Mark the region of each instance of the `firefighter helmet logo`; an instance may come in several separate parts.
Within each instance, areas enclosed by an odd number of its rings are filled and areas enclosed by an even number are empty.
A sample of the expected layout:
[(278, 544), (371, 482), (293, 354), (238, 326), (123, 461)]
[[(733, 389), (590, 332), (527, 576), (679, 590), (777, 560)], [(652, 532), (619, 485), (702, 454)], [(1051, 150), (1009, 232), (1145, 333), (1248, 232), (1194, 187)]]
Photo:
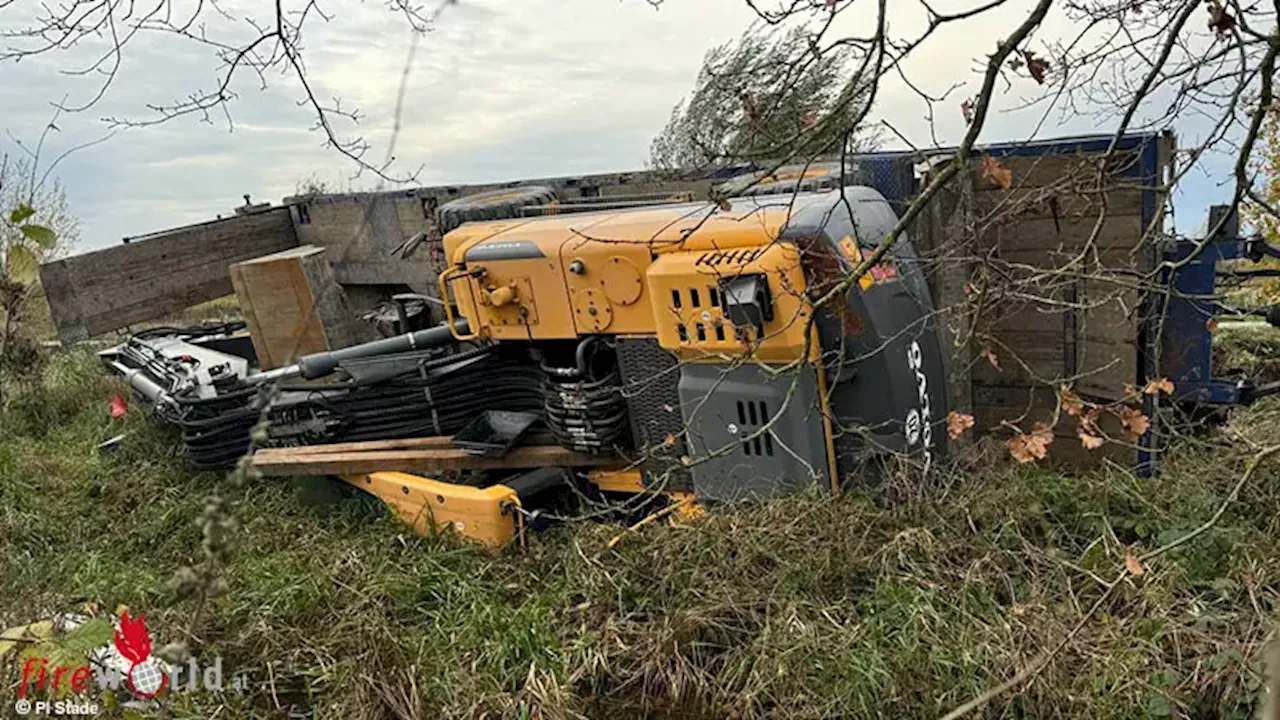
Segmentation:
[(119, 653), (132, 664), (126, 675), (126, 684), (131, 692), (141, 698), (150, 699), (157, 697), (167, 686), (168, 678), (159, 665), (157, 659), (151, 656), (151, 640), (142, 615), (131, 619), (126, 609), (120, 619), (119, 627), (114, 636), (114, 644)]

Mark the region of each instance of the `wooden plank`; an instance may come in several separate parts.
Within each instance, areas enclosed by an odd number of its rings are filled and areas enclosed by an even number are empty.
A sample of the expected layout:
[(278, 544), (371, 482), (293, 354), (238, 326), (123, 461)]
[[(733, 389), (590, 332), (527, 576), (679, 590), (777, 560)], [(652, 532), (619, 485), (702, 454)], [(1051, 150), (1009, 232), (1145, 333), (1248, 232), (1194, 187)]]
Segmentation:
[(253, 464), (266, 475), (284, 476), (291, 475), (334, 475), (359, 474), (382, 471), (426, 472), (468, 470), (513, 469), (548, 467), (590, 467), (615, 465), (620, 461), (615, 457), (590, 455), (574, 452), (558, 446), (533, 446), (514, 449), (504, 457), (476, 457), (456, 448), (436, 448), (282, 455), (269, 453), (255, 454)]
[(426, 283), (426, 279), (436, 277), (430, 265), (426, 260), (429, 248), (423, 247), (408, 260), (361, 260), (351, 259), (335, 264), (334, 271), (336, 280), (343, 285), (395, 285), (402, 284), (417, 288), (431, 290), (428, 294), (434, 297), (439, 292)]
[(974, 385), (1019, 386), (1037, 383), (1057, 383), (1066, 373), (1066, 353), (1061, 322), (1056, 328), (1051, 327), (1038, 331), (1025, 331), (1009, 334), (995, 333), (995, 337), (1008, 347), (994, 346), (1000, 367), (998, 371), (987, 360), (979, 359), (974, 362), (972, 369), (972, 381)]
[(1145, 192), (1136, 185), (1112, 186), (1104, 190), (1075, 187), (1068, 185), (1053, 185), (1035, 188), (992, 189), (975, 193), (975, 210), (977, 219), (1004, 217), (1022, 220), (1037, 219), (1074, 219), (1079, 218), (1096, 219), (1101, 213), (1109, 216), (1140, 215)]
[(1136, 384), (1138, 371), (1138, 350), (1136, 341), (1129, 343), (1112, 343), (1086, 340), (1081, 343), (1080, 358), (1080, 376), (1074, 386), (1079, 392), (1112, 400), (1121, 399), (1125, 394), (1124, 389), (1126, 384)]
[(1028, 333), (1032, 338), (1019, 337), (1019, 343), (1010, 345), (1009, 349), (995, 348), (1000, 366), (998, 371), (983, 359), (976, 360), (972, 369), (972, 381), (975, 386), (1021, 386), (1033, 384), (1057, 385), (1069, 381), (1082, 384), (1081, 391), (1114, 399), (1122, 396), (1124, 383), (1133, 383), (1136, 377), (1137, 349), (1135, 344), (1115, 343), (1092, 343), (1087, 353), (1081, 350), (1082, 342), (1074, 350), (1074, 368), (1070, 365), (1072, 349), (1067, 347), (1062, 332), (1045, 331), (1040, 333)]
[(1036, 268), (1042, 271), (1059, 270), (1077, 275), (1085, 275), (1122, 282), (1128, 280), (1133, 286), (1137, 284), (1138, 275), (1146, 264), (1139, 245), (1118, 246), (1081, 254), (1080, 248), (1056, 248), (1048, 249), (1002, 248), (996, 260), (1012, 270), (1022, 266)]
[[(1098, 163), (1102, 158), (1102, 153), (1052, 153), (1024, 156), (1004, 156), (997, 160), (1012, 173), (1012, 189), (1052, 186), (1112, 187), (1120, 183), (1134, 183), (1137, 179), (1122, 177), (1128, 172), (1132, 172), (1139, 156), (1131, 152), (1113, 154), (1107, 163), (1100, 186), (1098, 182)], [(1000, 189), (994, 180), (984, 174), (981, 157), (976, 157), (968, 164), (968, 173), (975, 189), (980, 191)]]
[(265, 448), (257, 451), (258, 456), (278, 457), (371, 451), (440, 448), (451, 448), (452, 437), (448, 436), (431, 436), (429, 437), (336, 443), (278, 448)]
[(298, 245), (288, 209), (283, 207), (172, 230), (111, 248), (65, 258), (41, 265), (40, 274), (60, 340), (66, 344), (175, 312), (192, 305), (233, 293), (228, 265)]
[[(1013, 251), (1046, 251), (1080, 249), (1093, 235), (1097, 216), (1080, 218), (1019, 220), (1013, 218), (1003, 222), (993, 222), (979, 229), (980, 244), (981, 248), (995, 248), (1001, 253)], [(1094, 240), (1094, 247), (1101, 251), (1132, 248), (1141, 242), (1143, 229), (1140, 215), (1108, 215)]]
[(1139, 372), (1140, 302), (1139, 290), (1127, 288), (1105, 280), (1088, 279), (1081, 283), (1081, 300), (1090, 310), (1079, 315), (1078, 326), (1079, 338), (1078, 349), (1079, 365), (1082, 371), (1101, 369), (1081, 379), (1077, 386), (1083, 391), (1113, 399), (1123, 398), (1126, 383), (1136, 383)]
[(300, 356), (349, 346), (377, 339), (372, 326), (359, 322), (346, 300), (345, 293), (335, 280), (324, 248), (304, 245), (232, 265), (230, 269), (233, 285), (252, 337), (260, 367), (265, 370), (292, 364)]

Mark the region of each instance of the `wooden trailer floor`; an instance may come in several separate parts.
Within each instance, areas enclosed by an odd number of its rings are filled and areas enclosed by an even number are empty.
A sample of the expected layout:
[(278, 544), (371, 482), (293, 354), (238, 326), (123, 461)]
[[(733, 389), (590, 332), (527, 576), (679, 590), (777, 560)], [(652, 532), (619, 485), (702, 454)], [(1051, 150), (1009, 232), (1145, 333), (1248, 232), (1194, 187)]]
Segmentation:
[(485, 457), (473, 455), (451, 445), (451, 437), (439, 436), (396, 440), (386, 440), (281, 448), (260, 449), (253, 455), (253, 465), (265, 475), (274, 476), (363, 474), (382, 471), (423, 472), (533, 468), (542, 467), (599, 467), (619, 464), (618, 458), (596, 456), (575, 452), (556, 445), (537, 445), (518, 447), (501, 457)]

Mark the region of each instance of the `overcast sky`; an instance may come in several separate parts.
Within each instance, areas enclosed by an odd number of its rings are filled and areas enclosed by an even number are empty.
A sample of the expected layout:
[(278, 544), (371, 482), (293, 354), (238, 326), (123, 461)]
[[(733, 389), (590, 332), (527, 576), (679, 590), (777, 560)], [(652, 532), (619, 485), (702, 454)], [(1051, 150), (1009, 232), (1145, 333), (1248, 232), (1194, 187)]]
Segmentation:
[[(395, 168), (406, 173), (421, 168), (416, 184), (460, 183), (643, 168), (651, 139), (664, 125), (674, 104), (691, 88), (705, 50), (740, 35), (755, 17), (742, 0), (666, 0), (658, 10), (643, 0), (463, 0), (440, 15), (436, 29), (420, 40), (410, 70)], [(57, 168), (75, 214), (82, 218), (81, 250), (111, 245), (128, 236), (210, 218), (242, 203), (242, 194), (274, 202), (294, 192), (303, 178), (318, 178), (337, 188), (372, 186), (371, 177), (351, 180), (353, 165), (322, 144), (309, 109), (298, 106), (299, 90), (288, 77), (269, 77), (266, 91), (252, 75), (238, 80), (230, 117), (185, 117), (156, 126), (120, 131), (107, 142), (73, 154)], [(372, 157), (382, 158), (391, 133), (396, 95), (411, 41), (404, 20), (377, 1), (328, 0), (323, 6), (332, 19), (309, 24), (305, 51), (309, 72), (321, 98), (339, 97), (365, 114), (359, 129), (373, 144)], [(148, 104), (179, 99), (214, 80), (217, 64), (205, 48), (153, 38), (136, 41), (107, 96), (89, 111), (63, 115), (46, 156), (105, 134), (104, 117), (149, 118)], [(964, 130), (958, 99), (977, 90), (981, 58), (1025, 16), (1028, 3), (1022, 0), (995, 17), (936, 35), (906, 68), (914, 81), (933, 93), (964, 83), (938, 118), (939, 141), (954, 144)], [(0, 66), (0, 130), (33, 141), (51, 114), (51, 103), (67, 96), (72, 104), (92, 97), (101, 78), (68, 76), (64, 71), (88, 58), (88, 49)], [(916, 144), (932, 145), (923, 103), (899, 82), (888, 82), (873, 115), (890, 121)], [(1040, 113), (998, 111), (981, 137), (984, 142), (1021, 140), (1034, 133)], [(1181, 226), (1224, 191), (1197, 175), (1192, 196), (1179, 209)], [(1107, 131), (1086, 117), (1052, 115), (1041, 136)], [(917, 3), (902, 3), (890, 25), (901, 30), (924, 20)], [(1039, 89), (1026, 80), (998, 99), (1001, 110), (1015, 107)], [(1065, 19), (1051, 15), (1042, 36), (1066, 31)], [(242, 1), (245, 13), (263, 13), (268, 4)], [(0, 152), (19, 153), (7, 135), (0, 138)], [(844, 21), (850, 27), (862, 20), (850, 14)], [(242, 11), (224, 2), (232, 16)]]

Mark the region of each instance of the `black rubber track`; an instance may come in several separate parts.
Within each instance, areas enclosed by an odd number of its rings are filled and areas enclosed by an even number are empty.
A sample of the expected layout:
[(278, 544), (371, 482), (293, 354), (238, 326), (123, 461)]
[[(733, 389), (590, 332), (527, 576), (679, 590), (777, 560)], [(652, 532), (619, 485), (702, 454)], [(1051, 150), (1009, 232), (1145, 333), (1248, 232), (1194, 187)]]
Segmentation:
[(549, 204), (557, 201), (557, 197), (552, 189), (544, 186), (522, 186), (474, 194), (448, 202), (438, 208), (436, 217), (439, 230), (442, 234), (450, 231), (469, 221), (493, 220), (523, 217), (523, 207)]

